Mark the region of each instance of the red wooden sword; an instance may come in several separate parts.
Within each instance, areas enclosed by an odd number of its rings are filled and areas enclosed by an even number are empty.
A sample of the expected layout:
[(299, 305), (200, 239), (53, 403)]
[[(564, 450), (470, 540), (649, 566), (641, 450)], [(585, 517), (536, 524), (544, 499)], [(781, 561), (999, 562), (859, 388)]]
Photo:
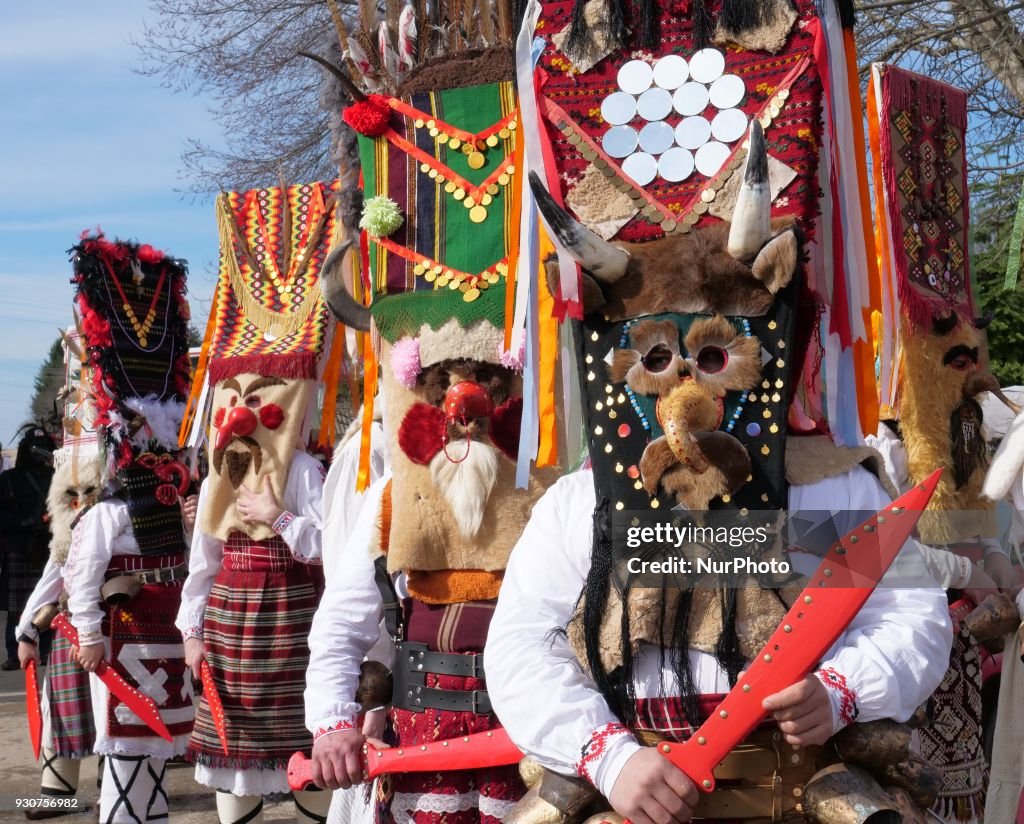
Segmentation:
[[(160, 717), (157, 705), (152, 698), (142, 693), (132, 686), (105, 661), (101, 659), (94, 672), (104, 685), (127, 706), (156, 734), (168, 741), (174, 740)], [(52, 621), (51, 628), (63, 634), (75, 648), (79, 646), (78, 633), (65, 615), (60, 614)]]
[(208, 703), (215, 728), (225, 756), (229, 756), (229, 748), (226, 729), (226, 722), (222, 702), (214, 682), (211, 669), (207, 661), (203, 659), (200, 665), (201, 680), (203, 685), (203, 693)]
[[(815, 666), (857, 614), (909, 538), (936, 487), (942, 471), (937, 469), (931, 476), (835, 543), (773, 635), (712, 715), (684, 744), (662, 742), (658, 750), (706, 792), (714, 788), (713, 770), (727, 754), (749, 734), (767, 714), (762, 705), (763, 699), (802, 680)], [(502, 728), (489, 732), (399, 749), (367, 748), (368, 778), (389, 773), (454, 770), (509, 765), (523, 757)], [(311, 762), (300, 753), (293, 754), (287, 769), (291, 789), (302, 789), (312, 782)]]
[(43, 722), (41, 709), (37, 667), (36, 661), (33, 659), (28, 661), (25, 670), (25, 687), (26, 709), (31, 743), (35, 759), (39, 759), (41, 748)]

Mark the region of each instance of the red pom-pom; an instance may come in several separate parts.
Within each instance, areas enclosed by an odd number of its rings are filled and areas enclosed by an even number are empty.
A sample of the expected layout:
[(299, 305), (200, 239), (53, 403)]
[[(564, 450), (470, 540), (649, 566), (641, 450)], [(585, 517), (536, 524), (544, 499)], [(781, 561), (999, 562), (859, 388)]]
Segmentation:
[(418, 402), (410, 408), (400, 426), (398, 436), (399, 446), (409, 459), (415, 463), (425, 466), (442, 449), (445, 426), (445, 416), (443, 411), (426, 403)]
[(261, 407), (259, 411), (260, 422), (267, 428), (272, 430), (276, 430), (284, 420), (284, 412), (277, 404), (268, 404)]
[(156, 264), (163, 260), (164, 253), (148, 244), (139, 246), (136, 255), (140, 263), (152, 264)]
[(496, 409), (490, 421), (489, 435), (492, 442), (505, 456), (514, 461), (518, 459), (519, 444), (523, 401), (521, 397), (510, 398), (510, 399)]
[(353, 130), (367, 137), (375, 137), (384, 133), (390, 124), (391, 108), (383, 95), (371, 95), (364, 101), (357, 102), (346, 108), (343, 113), (343, 119)]

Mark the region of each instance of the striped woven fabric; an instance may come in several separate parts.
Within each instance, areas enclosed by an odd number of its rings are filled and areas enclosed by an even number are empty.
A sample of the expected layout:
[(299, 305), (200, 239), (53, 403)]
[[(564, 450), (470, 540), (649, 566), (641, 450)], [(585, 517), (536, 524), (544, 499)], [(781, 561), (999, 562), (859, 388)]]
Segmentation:
[(295, 561), (281, 538), (256, 543), (238, 531), (225, 543), (223, 564), (212, 589), (205, 616), (204, 631), (208, 659), (226, 718), (229, 752), (225, 757), (205, 697), (199, 705), (188, 757), (192, 761), (213, 767), (284, 769), (295, 750), (310, 753), (313, 736), (305, 729), (303, 695), (309, 655), (307, 638), (322, 589), (312, 569)]
[(83, 758), (92, 753), (95, 741), (95, 727), (92, 709), (88, 675), (72, 658), (70, 642), (61, 634), (55, 634), (49, 656), (45, 687), (49, 707), (52, 747), (61, 758)]

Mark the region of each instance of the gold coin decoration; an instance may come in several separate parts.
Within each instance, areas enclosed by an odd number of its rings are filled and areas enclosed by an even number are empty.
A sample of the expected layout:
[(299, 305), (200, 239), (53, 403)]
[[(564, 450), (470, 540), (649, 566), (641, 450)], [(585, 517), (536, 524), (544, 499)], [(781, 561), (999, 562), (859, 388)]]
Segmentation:
[(481, 168), (485, 165), (485, 158), (484, 154), (478, 151), (473, 151), (468, 157), (468, 164), (471, 169), (477, 170)]
[(475, 223), (481, 223), (487, 218), (487, 209), (481, 205), (476, 205), (470, 209), (469, 214), (470, 220)]

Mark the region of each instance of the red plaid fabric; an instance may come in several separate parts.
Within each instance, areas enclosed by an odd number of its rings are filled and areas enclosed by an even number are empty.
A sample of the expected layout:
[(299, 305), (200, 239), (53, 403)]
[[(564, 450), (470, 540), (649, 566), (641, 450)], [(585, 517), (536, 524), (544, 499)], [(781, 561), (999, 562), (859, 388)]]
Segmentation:
[(88, 673), (81, 669), (71, 652), (71, 644), (63, 634), (55, 632), (48, 662), (45, 686), (49, 709), (52, 746), (59, 757), (66, 758), (84, 758), (92, 753), (95, 742), (95, 729)]
[(224, 562), (215, 580), (205, 614), (204, 631), (208, 659), (216, 687), (224, 707), (230, 751), (225, 757), (205, 698), (200, 702), (188, 756), (192, 761), (213, 767), (284, 769), (290, 756), (298, 750), (310, 754), (313, 736), (305, 729), (303, 695), (309, 656), (308, 635), (322, 589), (320, 567), (308, 567), (296, 561), (280, 538), (257, 542), (242, 533), (233, 533), (224, 546)]

